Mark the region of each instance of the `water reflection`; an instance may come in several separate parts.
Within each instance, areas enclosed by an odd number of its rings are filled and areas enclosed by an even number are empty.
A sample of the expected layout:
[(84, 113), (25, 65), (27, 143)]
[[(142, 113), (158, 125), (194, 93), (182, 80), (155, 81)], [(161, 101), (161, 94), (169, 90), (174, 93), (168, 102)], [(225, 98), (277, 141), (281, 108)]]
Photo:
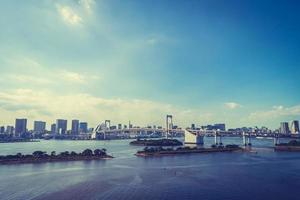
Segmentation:
[[(201, 154), (152, 158), (138, 158), (133, 155), (137, 150), (143, 147), (128, 146), (129, 141), (54, 141), (50, 140), (37, 143), (30, 143), (0, 144), (1, 154), (11, 154), (19, 152), (30, 153), (36, 150), (53, 151), (59, 152), (64, 151), (81, 151), (87, 148), (105, 148), (117, 158), (110, 160), (65, 162), (0, 166), (0, 174), (1, 180), (0, 185), (1, 199), (134, 199), (243, 199), (291, 199), (300, 194), (300, 154), (294, 153), (274, 152), (271, 148), (273, 144), (273, 140), (253, 140), (254, 148), (258, 153), (229, 153)], [(242, 143), (241, 138), (223, 138), (223, 144)], [(206, 145), (210, 145), (214, 142), (214, 138), (205, 138)]]

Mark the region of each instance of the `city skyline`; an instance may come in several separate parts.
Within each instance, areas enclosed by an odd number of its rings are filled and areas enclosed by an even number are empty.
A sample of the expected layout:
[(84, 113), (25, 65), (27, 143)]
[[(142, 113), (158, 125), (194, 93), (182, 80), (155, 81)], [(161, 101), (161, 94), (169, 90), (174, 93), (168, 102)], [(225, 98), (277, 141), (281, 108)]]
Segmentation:
[(0, 80), (0, 124), (15, 125), (15, 118), (29, 118), (28, 124), (32, 125), (34, 120), (43, 120), (50, 126), (55, 118), (68, 119), (84, 119), (93, 127), (105, 119), (126, 124), (129, 119), (137, 124), (164, 124), (164, 115), (171, 113), (178, 125), (184, 127), (192, 123), (209, 124), (224, 122), (229, 127), (256, 126), (267, 126), (274, 129), (279, 127), (280, 122), (300, 119), (299, 69), (299, 55), (300, 30), (297, 25), (300, 15), (295, 4), (277, 1), (271, 3), (256, 1), (256, 3), (233, 1), (219, 2), (217, 8), (214, 1), (192, 1), (184, 2), (174, 1), (171, 5), (164, 1), (153, 3), (145, 1), (112, 2), (106, 1), (80, 0), (78, 1), (9, 1), (1, 3), (0, 12), (0, 26), (4, 27), (0, 34), (0, 67), (1, 71)]
[[(111, 120), (104, 120), (100, 122), (95, 126), (89, 125), (89, 122), (76, 119), (70, 119), (72, 120), (64, 119), (57, 119), (52, 122), (48, 124), (47, 122), (39, 120), (32, 120), (25, 118), (15, 118), (15, 126), (10, 124), (0, 124), (0, 127), (4, 129), (13, 128), (17, 134), (19, 132), (18, 129), (22, 130), (24, 132), (30, 131), (42, 133), (48, 131), (52, 133), (61, 134), (67, 134), (77, 135), (80, 131), (85, 133), (89, 130), (94, 130), (98, 126), (102, 126), (108, 121), (109, 121), (110, 126), (116, 129), (131, 128), (137, 128), (135, 127), (144, 128), (148, 127), (157, 128), (165, 128), (163, 124), (149, 124), (151, 123), (143, 124), (134, 124), (129, 119), (128, 123), (113, 122), (110, 125)], [(223, 122), (205, 124), (195, 123), (195, 122), (185, 126), (179, 126), (176, 122), (172, 124), (174, 129), (184, 129), (188, 128), (195, 129), (209, 129), (220, 130), (224, 131), (244, 128), (251, 129), (263, 129), (271, 131), (278, 131), (284, 134), (299, 134), (299, 119), (295, 119), (290, 121), (281, 121), (275, 129), (265, 126), (249, 126), (245, 125), (238, 127), (229, 127)], [(219, 128), (213, 128), (217, 126)], [(5, 133), (2, 130), (1, 133)], [(170, 114), (166, 116), (171, 116)]]

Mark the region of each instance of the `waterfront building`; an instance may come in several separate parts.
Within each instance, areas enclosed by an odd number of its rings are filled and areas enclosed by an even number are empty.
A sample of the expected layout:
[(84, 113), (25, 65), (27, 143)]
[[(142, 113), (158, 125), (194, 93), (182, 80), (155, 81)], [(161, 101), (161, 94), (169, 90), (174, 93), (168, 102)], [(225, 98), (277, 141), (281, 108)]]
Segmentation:
[(27, 129), (27, 119), (23, 118), (25, 119), (16, 119), (15, 124), (15, 136), (19, 136), (25, 133), (26, 133)]
[(118, 129), (122, 129), (122, 124), (118, 124)]
[(194, 130), (196, 129), (195, 124), (191, 124), (191, 129)]
[(37, 133), (44, 133), (46, 129), (46, 122), (40, 121), (34, 121), (34, 132)]
[(226, 131), (226, 127), (224, 123), (218, 123), (220, 124), (215, 124), (214, 126), (214, 130), (217, 130)]
[(55, 134), (56, 132), (56, 124), (54, 123), (55, 124), (51, 124), (51, 134)]
[(282, 134), (289, 134), (290, 132), (289, 127), (289, 123), (287, 122), (281, 122), (280, 125), (280, 130)]
[(74, 119), (73, 121), (72, 119), (72, 123), (71, 132), (73, 135), (78, 135), (79, 133), (79, 120)]
[(2, 126), (0, 128), (0, 134), (6, 133), (5, 132), (5, 128), (6, 127)]
[(299, 128), (299, 121), (298, 120), (294, 120), (293, 122), (292, 120), (291, 127), (291, 133), (294, 134), (299, 134), (300, 133)]
[(201, 129), (204, 130), (215, 130), (226, 131), (226, 127), (224, 123), (219, 123), (217, 124), (211, 125), (201, 126)]
[(80, 132), (83, 133), (87, 133), (88, 131), (88, 123), (86, 122), (80, 122), (79, 127)]
[(12, 126), (7, 126), (6, 128), (6, 132), (5, 133), (10, 135), (14, 133), (14, 127)]
[(66, 134), (67, 132), (67, 120), (61, 119), (57, 119), (56, 122), (56, 134)]

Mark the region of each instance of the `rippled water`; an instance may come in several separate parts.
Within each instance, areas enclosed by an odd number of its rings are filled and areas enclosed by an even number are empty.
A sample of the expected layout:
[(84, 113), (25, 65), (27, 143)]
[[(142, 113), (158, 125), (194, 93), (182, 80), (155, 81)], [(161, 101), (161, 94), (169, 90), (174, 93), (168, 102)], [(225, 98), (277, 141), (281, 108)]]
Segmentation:
[[(300, 192), (300, 153), (272, 152), (272, 140), (257, 140), (253, 141), (256, 153), (224, 153), (183, 155), (154, 158), (140, 158), (133, 155), (140, 147), (128, 146), (129, 140), (109, 141), (56, 141), (50, 140), (33, 143), (0, 144), (0, 154), (11, 154), (19, 152), (26, 153), (31, 153), (36, 150), (53, 151), (81, 151), (87, 148), (105, 148), (117, 158), (111, 160), (99, 161), (84, 161), (18, 165), (0, 166), (0, 199), (108, 199), (112, 200), (117, 199), (205, 199), (228, 199), (232, 200), (239, 199), (298, 199)], [(241, 138), (226, 138), (223, 143), (241, 143)], [(206, 143), (210, 144), (214, 138), (206, 138)]]

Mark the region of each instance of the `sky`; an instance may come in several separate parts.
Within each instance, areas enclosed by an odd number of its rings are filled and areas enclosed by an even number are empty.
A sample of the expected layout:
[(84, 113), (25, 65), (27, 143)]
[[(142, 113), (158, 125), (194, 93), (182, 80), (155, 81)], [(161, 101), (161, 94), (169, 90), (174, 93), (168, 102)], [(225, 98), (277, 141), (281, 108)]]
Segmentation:
[(128, 124), (129, 119), (134, 125), (164, 125), (166, 114), (172, 114), (174, 123), (184, 127), (193, 123), (201, 125), (226, 122), (227, 128), (249, 126), (267, 126), (271, 128), (278, 128), (281, 121), (300, 120), (300, 96), (299, 92), (300, 58), (300, 5), (299, 1), (285, 0), (208, 0), (98, 0), (69, 0), (64, 1), (46, 0), (34, 1), (2, 0), (0, 6), (0, 125), (14, 124), (15, 118), (29, 118), (28, 126), (32, 127), (33, 120), (46, 120), (48, 128), (57, 118), (76, 119), (89, 122), (90, 126), (95, 126), (109, 118), (113, 124)]

